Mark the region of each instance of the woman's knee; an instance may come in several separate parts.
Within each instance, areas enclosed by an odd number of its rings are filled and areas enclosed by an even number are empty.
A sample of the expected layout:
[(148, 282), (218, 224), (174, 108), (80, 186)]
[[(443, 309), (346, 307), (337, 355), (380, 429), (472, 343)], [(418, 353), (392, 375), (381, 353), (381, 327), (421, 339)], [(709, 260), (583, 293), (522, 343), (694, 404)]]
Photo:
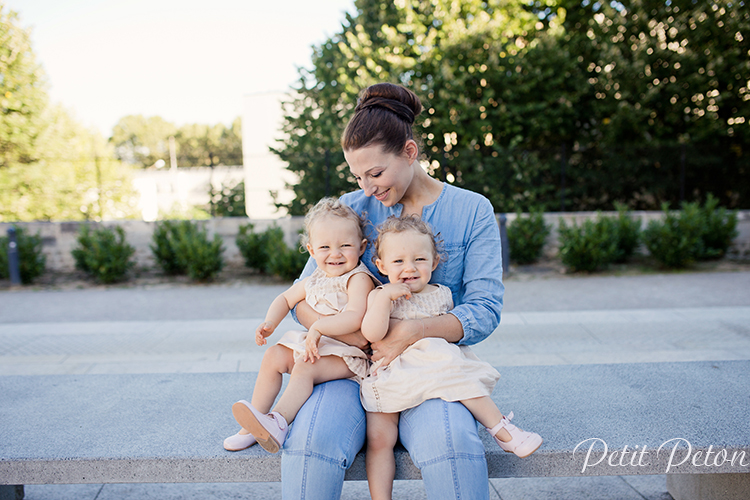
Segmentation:
[(425, 402), (414, 408), (402, 412), (399, 427), (401, 441), (407, 449), (415, 462), (426, 462), (436, 460), (440, 458), (449, 459), (459, 456), (474, 457), (483, 461), (485, 450), (477, 431), (477, 424), (470, 412), (460, 403), (443, 401), (438, 399), (432, 399)]
[(351, 461), (362, 446), (365, 438), (365, 413), (359, 401), (359, 385), (349, 380), (336, 380), (315, 386), (312, 394), (299, 411), (284, 447), (285, 453), (293, 450), (297, 453), (310, 453), (319, 454), (328, 459), (340, 460), (351, 465)]

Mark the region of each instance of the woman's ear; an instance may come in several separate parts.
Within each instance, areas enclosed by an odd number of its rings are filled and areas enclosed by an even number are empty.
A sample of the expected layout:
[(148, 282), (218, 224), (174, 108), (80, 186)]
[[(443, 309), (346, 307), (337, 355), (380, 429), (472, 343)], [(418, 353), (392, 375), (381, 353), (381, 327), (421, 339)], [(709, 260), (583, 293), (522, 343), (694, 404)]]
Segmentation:
[(405, 144), (403, 150), (404, 156), (405, 154), (408, 159), (411, 164), (416, 160), (419, 154), (419, 148), (416, 142), (412, 139), (408, 139)]

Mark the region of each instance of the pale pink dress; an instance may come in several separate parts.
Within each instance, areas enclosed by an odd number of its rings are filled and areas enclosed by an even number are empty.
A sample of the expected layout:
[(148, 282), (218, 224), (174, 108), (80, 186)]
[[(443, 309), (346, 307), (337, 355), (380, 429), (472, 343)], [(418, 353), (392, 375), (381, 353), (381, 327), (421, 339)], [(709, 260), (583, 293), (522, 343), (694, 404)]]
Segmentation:
[[(439, 338), (424, 338), (413, 344), (387, 366), (381, 368), (379, 362), (372, 364), (370, 374), (361, 383), (361, 402), (367, 412), (395, 413), (414, 407), (427, 400), (438, 398), (448, 401), (456, 401), (490, 395), (500, 375), (491, 365), (481, 360), (466, 346), (460, 346)], [(413, 294), (410, 299), (400, 298), (393, 302), (391, 317), (398, 319), (420, 319), (446, 314), (453, 306), (451, 290), (443, 285), (438, 285), (435, 291)]]
[[(371, 277), (375, 285), (381, 284), (371, 273), (364, 264), (360, 263), (357, 267), (341, 276), (335, 277), (329, 277), (319, 268), (315, 270), (308, 280), (305, 287), (306, 295), (306, 301), (318, 314), (330, 315), (342, 312), (348, 303), (347, 285), (350, 278), (356, 274), (364, 273)], [(321, 356), (335, 355), (341, 357), (355, 376), (351, 379), (360, 382), (368, 373), (369, 361), (366, 354), (360, 349), (349, 345), (330, 337), (322, 336), (319, 343), (318, 349)], [(285, 333), (278, 343), (294, 350), (294, 359), (296, 363), (304, 354), (307, 331), (292, 330)]]

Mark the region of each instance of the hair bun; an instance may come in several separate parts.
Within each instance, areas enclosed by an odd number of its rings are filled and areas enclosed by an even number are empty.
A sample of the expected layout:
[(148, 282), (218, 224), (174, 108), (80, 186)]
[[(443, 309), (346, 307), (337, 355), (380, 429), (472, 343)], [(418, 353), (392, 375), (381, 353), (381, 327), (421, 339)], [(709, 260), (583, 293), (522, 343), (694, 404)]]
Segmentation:
[(412, 109), (411, 109), (405, 104), (403, 102), (383, 97), (373, 97), (364, 102), (360, 102), (357, 107), (357, 110), (362, 110), (377, 107), (385, 109), (392, 112), (410, 125), (414, 123), (415, 115)]

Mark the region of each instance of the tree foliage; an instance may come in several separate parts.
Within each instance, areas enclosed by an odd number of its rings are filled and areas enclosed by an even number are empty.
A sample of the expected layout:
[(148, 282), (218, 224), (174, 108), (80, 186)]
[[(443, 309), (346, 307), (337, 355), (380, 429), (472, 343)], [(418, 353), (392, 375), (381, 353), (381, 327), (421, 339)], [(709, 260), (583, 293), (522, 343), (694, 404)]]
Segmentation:
[(114, 127), (110, 141), (114, 145), (117, 156), (121, 161), (143, 168), (155, 166), (160, 160), (168, 165), (170, 161), (170, 138), (174, 137), (177, 166), (197, 166), (242, 165), (241, 118), (236, 118), (229, 128), (222, 124), (211, 125), (199, 124), (189, 124), (178, 127), (158, 116), (146, 117), (139, 115), (129, 115), (121, 119)]
[(43, 70), (36, 64), (29, 33), (20, 26), (17, 15), (0, 4), (0, 221), (109, 219), (129, 217), (135, 210), (128, 169), (114, 159), (113, 152), (100, 135), (83, 127), (62, 107), (48, 104)]
[(115, 159), (112, 149), (98, 133), (88, 130), (73, 119), (65, 109), (59, 106), (51, 106), (46, 109), (42, 117), (45, 127), (41, 132), (35, 149), (36, 161), (26, 164), (16, 163), (0, 171), (0, 220), (9, 221), (56, 220), (107, 220), (133, 217), (137, 201), (133, 192), (129, 169)]
[(47, 103), (46, 86), (46, 79), (40, 66), (36, 63), (30, 40), (30, 32), (20, 26), (18, 15), (0, 3), (0, 169), (8, 168), (12, 165), (30, 163), (36, 158), (35, 146), (43, 125), (40, 117)]
[(289, 211), (299, 215), (323, 195), (336, 195), (354, 188), (338, 142), (360, 90), (379, 80), (405, 84), (422, 97), (426, 110), (418, 127), (426, 154), (423, 164), (436, 177), (487, 195), (500, 212), (536, 206), (556, 210), (564, 200), (568, 209), (612, 209), (617, 202), (645, 210), (685, 198), (703, 198), (711, 192), (729, 206), (750, 206), (750, 186), (738, 181), (747, 175), (750, 144), (750, 44), (750, 14), (743, 1), (640, 0), (606, 3), (583, 0), (465, 0), (401, 0), (394, 2), (357, 0), (354, 14), (348, 14), (339, 32), (313, 50), (312, 69), (303, 69), (287, 104), (283, 141), (274, 150), (299, 179)]

